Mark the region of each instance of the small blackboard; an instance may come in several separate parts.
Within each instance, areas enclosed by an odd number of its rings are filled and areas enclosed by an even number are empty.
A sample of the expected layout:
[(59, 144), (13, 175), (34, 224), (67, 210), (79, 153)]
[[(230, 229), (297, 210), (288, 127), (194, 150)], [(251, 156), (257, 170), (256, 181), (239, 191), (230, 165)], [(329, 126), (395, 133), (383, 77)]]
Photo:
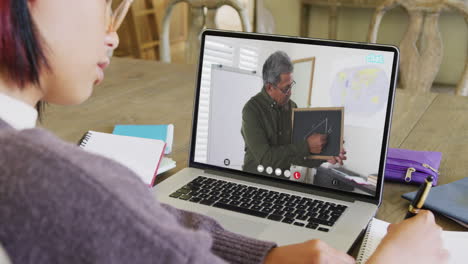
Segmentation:
[(343, 107), (329, 107), (325, 108), (319, 107), (321, 108), (297, 108), (293, 110), (293, 128), (292, 141), (293, 143), (304, 142), (308, 136), (315, 133), (328, 135), (327, 143), (320, 154), (311, 155), (309, 158), (314, 159), (322, 159), (326, 160), (339, 155), (343, 145), (344, 109)]

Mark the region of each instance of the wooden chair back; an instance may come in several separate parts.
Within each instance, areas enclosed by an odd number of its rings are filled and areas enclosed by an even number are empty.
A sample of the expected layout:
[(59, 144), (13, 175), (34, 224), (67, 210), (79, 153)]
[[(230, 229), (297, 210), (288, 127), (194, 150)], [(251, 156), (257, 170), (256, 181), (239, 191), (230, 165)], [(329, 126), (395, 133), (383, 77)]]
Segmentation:
[[(454, 0), (386, 0), (377, 8), (373, 16), (369, 31), (368, 38), (369, 42), (376, 43), (379, 27), (384, 14), (388, 11), (398, 6), (402, 6), (408, 13), (409, 17), (409, 21), (408, 28), (400, 44), (400, 76), (402, 88), (418, 92), (429, 92), (439, 70), (442, 61), (443, 49), (443, 43), (439, 29), (438, 22), (440, 14), (443, 10), (451, 9), (463, 15), (468, 25), (468, 10), (466, 1)], [(465, 67), (463, 75), (457, 85), (456, 90), (456, 95), (461, 95), (468, 96), (468, 57), (465, 61)]]
[(217, 9), (224, 5), (228, 5), (234, 8), (238, 13), (241, 19), (242, 27), (243, 31), (251, 32), (252, 28), (248, 17), (248, 10), (244, 7), (236, 0), (172, 0), (167, 7), (163, 21), (160, 48), (160, 55), (163, 62), (171, 62), (169, 34), (170, 30), (170, 20), (173, 9), (176, 4), (183, 2), (189, 4), (191, 22), (190, 20), (187, 41), (187, 45), (185, 50), (186, 54), (186, 62), (191, 64), (197, 62), (200, 46), (200, 37), (201, 33), (205, 27), (215, 29), (217, 28), (215, 17)]

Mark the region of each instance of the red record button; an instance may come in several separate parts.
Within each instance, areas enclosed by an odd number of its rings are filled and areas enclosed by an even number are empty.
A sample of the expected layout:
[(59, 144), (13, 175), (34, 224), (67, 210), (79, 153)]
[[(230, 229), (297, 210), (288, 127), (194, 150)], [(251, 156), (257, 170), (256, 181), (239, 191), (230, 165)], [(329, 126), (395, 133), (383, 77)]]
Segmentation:
[(294, 172), (293, 177), (296, 179), (300, 179), (301, 175), (301, 173), (299, 172)]

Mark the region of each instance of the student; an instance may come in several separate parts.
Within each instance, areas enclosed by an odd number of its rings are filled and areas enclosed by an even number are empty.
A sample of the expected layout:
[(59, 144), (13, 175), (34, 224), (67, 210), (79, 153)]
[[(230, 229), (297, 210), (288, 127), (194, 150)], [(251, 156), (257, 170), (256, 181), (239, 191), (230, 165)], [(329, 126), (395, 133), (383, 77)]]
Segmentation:
[[(64, 142), (49, 132), (35, 127), (38, 112), (33, 108), (42, 102), (67, 105), (82, 103), (91, 95), (93, 86), (102, 81), (104, 68), (110, 63), (107, 55), (117, 46), (118, 38), (110, 22), (110, 0), (0, 0), (0, 243), (14, 263), (252, 263), (354, 263), (353, 258), (317, 240), (277, 248), (274, 243), (247, 238), (224, 230), (216, 221), (204, 216), (175, 209), (157, 202), (151, 192), (130, 170), (110, 160), (83, 151), (74, 144)], [(375, 263), (444, 263), (448, 255), (442, 248), (441, 231), (430, 212), (424, 212), (413, 218), (390, 227), (389, 232), (370, 262)]]

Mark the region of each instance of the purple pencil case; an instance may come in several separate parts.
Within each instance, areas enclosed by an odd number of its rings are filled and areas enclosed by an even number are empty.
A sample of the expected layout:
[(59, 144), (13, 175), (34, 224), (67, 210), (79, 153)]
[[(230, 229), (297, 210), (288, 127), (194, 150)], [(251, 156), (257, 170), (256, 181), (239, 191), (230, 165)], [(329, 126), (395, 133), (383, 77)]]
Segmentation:
[(439, 173), (438, 169), (439, 169), (442, 156), (442, 152), (418, 151), (402, 149), (390, 148), (388, 149), (384, 180), (406, 183), (413, 184), (419, 184), (423, 183), (428, 175), (433, 175), (433, 186), (437, 185)]

